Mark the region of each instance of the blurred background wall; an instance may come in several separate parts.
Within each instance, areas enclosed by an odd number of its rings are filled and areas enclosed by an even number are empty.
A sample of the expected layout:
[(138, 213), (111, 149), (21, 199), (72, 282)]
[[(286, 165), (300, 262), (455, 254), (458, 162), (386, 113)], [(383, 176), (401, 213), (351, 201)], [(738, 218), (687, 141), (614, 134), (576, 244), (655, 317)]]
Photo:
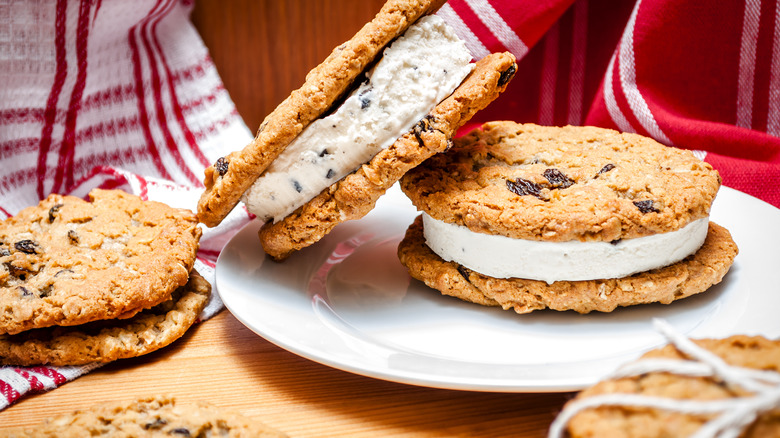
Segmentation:
[(307, 72), (321, 62), (334, 48), (350, 38), (381, 9), (383, 0), (197, 0), (191, 18), (199, 30), (224, 83), (244, 121), (254, 134), (263, 118), (293, 91), (301, 86)]

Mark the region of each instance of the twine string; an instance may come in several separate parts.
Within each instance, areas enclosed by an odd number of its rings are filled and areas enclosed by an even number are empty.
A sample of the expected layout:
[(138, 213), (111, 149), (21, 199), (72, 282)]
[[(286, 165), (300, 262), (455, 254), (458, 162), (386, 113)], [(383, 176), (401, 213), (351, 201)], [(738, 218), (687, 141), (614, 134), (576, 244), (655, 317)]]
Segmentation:
[(568, 424), (574, 416), (585, 410), (608, 406), (646, 408), (692, 415), (716, 415), (706, 423), (690, 438), (736, 438), (763, 413), (780, 407), (780, 373), (730, 365), (717, 355), (697, 345), (663, 320), (654, 319), (654, 328), (690, 360), (658, 359), (643, 359), (623, 366), (607, 378), (632, 377), (655, 372), (663, 372), (692, 377), (709, 377), (732, 387), (739, 387), (752, 393), (746, 396), (714, 400), (684, 400), (624, 393), (603, 394), (571, 401), (562, 411), (551, 425), (548, 434), (548, 438), (562, 438)]

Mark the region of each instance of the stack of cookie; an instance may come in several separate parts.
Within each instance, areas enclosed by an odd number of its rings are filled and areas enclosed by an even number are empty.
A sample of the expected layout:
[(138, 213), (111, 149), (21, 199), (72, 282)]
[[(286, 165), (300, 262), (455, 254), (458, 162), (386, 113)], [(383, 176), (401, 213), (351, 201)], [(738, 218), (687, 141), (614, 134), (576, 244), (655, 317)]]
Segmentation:
[(18, 365), (45, 364), (59, 366), (111, 361), (145, 354), (169, 344), (182, 335), (196, 320), (209, 298), (211, 287), (193, 268), (201, 234), (195, 215), (187, 210), (172, 208), (162, 203), (147, 201), (121, 191), (95, 189), (89, 194), (90, 202), (71, 196), (50, 195), (37, 206), (27, 208), (0, 224), (0, 363)]
[(609, 312), (620, 306), (657, 302), (666, 304), (704, 291), (722, 280), (738, 252), (728, 230), (709, 221), (709, 210), (721, 183), (718, 173), (688, 151), (665, 146), (642, 136), (593, 127), (548, 127), (510, 122), (492, 122), (455, 141), (455, 146), (407, 173), (400, 183), (403, 190), (422, 213), (399, 246), (399, 257), (413, 276), (445, 294), (480, 304), (498, 306), (524, 314), (539, 309)]

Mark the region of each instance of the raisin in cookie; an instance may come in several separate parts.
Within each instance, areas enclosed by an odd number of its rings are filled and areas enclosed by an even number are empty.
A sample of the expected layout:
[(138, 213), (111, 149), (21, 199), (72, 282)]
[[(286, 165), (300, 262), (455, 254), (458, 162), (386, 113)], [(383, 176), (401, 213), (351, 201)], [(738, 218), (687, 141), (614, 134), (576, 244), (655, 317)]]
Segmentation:
[[(700, 431), (704, 424), (723, 411), (715, 411), (707, 415), (696, 415), (671, 408), (667, 409), (640, 407), (627, 400), (621, 403), (613, 401), (613, 406), (607, 404), (577, 412), (564, 426), (570, 437), (577, 438), (610, 436), (615, 438), (650, 437), (689, 437)], [(602, 396), (610, 395), (619, 397), (623, 395), (652, 397), (657, 407), (665, 401), (680, 401), (688, 403), (725, 401), (735, 403), (727, 411), (746, 407), (753, 392), (733, 382), (725, 382), (719, 377), (708, 375), (691, 376), (672, 371), (651, 371), (607, 379), (581, 392), (567, 407), (572, 408), (575, 403)], [(758, 372), (773, 373), (775, 394), (780, 383), (780, 341), (774, 341), (758, 336), (735, 335), (725, 339), (713, 339), (697, 340), (695, 344), (722, 359), (727, 365)], [(780, 437), (780, 405), (771, 406), (764, 402), (759, 407), (766, 409), (751, 420), (747, 412), (741, 413), (739, 420), (748, 420), (741, 430), (740, 437)], [(655, 350), (644, 355), (642, 360), (674, 360), (668, 366), (668, 370), (681, 369), (680, 365), (692, 366), (690, 358), (671, 345)], [(768, 391), (772, 391), (771, 386), (764, 386)], [(684, 358), (686, 363), (678, 364)]]
[(387, 44), (405, 32), (407, 28), (421, 17), (437, 10), (446, 0), (389, 0), (373, 20), (365, 25), (352, 39), (335, 48), (323, 62), (307, 74), (305, 82), (264, 119), (254, 140), (241, 150), (220, 158), (205, 171), (204, 185), (205, 189), (198, 206), (198, 218), (207, 226), (216, 226), (235, 207), (243, 193), (250, 187), (257, 178), (302, 130), (323, 114), (346, 93)]
[(235, 412), (202, 402), (191, 404), (181, 403), (170, 397), (158, 396), (143, 398), (129, 402), (107, 404), (48, 419), (41, 424), (34, 427), (7, 429), (2, 435), (9, 438), (36, 438), (53, 437), (62, 438), (92, 436), (101, 436), (121, 438), (130, 437), (218, 437), (283, 437), (287, 435), (264, 424)]
[(313, 199), (277, 223), (269, 222), (259, 231), (260, 240), (265, 252), (277, 259), (283, 259), (293, 252), (318, 241), (340, 223), (364, 217), (374, 206), (377, 200), (408, 171), (436, 153), (444, 151), (450, 144), (452, 135), (478, 111), (486, 106), (506, 88), (516, 68), (515, 59), (510, 53), (490, 54), (478, 62), (475, 69), (453, 93), (438, 105), (410, 131), (373, 157), (369, 162), (323, 191)]
[(709, 210), (721, 182), (716, 171), (687, 151), (667, 147), (641, 136), (592, 127), (547, 127), (509, 122), (492, 122), (455, 141), (455, 146), (445, 153), (436, 155), (405, 175), (400, 186), (424, 215), (411, 226), (399, 247), (399, 256), (412, 275), (444, 293), (484, 305), (497, 305), (523, 313), (546, 308), (581, 312), (612, 311), (617, 307), (650, 302), (668, 303), (703, 291), (722, 280), (739, 251), (727, 230), (708, 221)]
[(65, 326), (82, 324), (101, 319), (126, 318), (169, 299), (172, 291), (185, 284), (194, 262), (201, 234), (195, 215), (187, 210), (172, 208), (159, 202), (147, 201), (121, 191), (96, 189), (89, 193), (90, 202), (71, 196), (51, 195), (37, 206), (27, 208), (0, 224), (0, 333), (16, 334), (22, 331), (56, 325)]
[(127, 319), (101, 320), (77, 326), (62, 327), (56, 326), (30, 330), (13, 335), (0, 335), (0, 363), (7, 365), (35, 365), (40, 364), (57, 366), (78, 365), (95, 362), (103, 363), (143, 355), (164, 347), (181, 337), (196, 320), (208, 301), (211, 290), (211, 285), (193, 269), (187, 284), (172, 292), (170, 299), (150, 309), (144, 310)]

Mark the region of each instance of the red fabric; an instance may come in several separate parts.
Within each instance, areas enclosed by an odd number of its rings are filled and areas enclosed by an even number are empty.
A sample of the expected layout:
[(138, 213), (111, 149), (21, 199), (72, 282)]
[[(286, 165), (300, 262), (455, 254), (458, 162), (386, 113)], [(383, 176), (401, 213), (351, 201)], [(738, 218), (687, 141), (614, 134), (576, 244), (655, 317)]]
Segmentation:
[[(606, 0), (548, 1), (544, 2), (508, 0), (451, 0), (439, 14), (452, 24), (476, 54), (510, 49), (519, 59), (518, 73), (504, 94), (487, 109), (477, 114), (465, 131), (484, 121), (505, 119), (549, 125), (580, 124), (600, 126), (649, 136), (667, 145), (694, 150), (721, 173), (724, 184), (780, 207), (780, 36), (777, 3), (757, 0), (709, 2), (678, 0), (643, 0), (635, 2), (617, 2)], [(497, 38), (494, 22), (501, 22), (515, 34)], [(457, 25), (465, 22), (473, 35)]]

